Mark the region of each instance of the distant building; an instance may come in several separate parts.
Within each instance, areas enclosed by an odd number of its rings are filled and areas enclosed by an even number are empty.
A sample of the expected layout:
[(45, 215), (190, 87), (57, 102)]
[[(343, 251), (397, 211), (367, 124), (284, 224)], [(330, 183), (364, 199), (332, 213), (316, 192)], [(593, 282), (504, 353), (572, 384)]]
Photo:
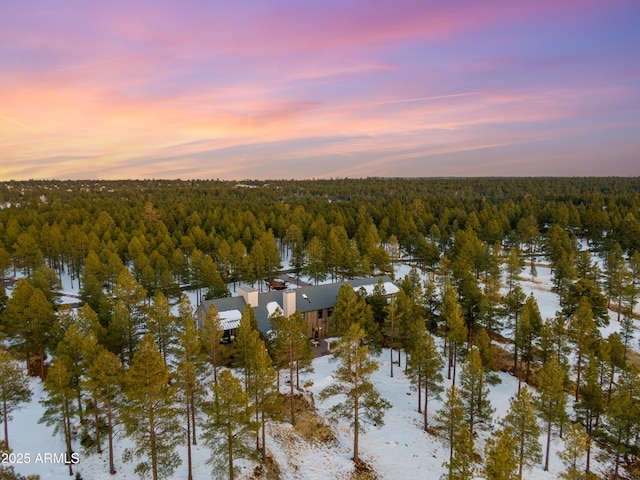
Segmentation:
[(264, 334), (271, 329), (269, 316), (279, 308), (286, 317), (298, 310), (302, 313), (307, 325), (309, 338), (322, 338), (331, 335), (331, 318), (337, 295), (341, 286), (348, 283), (357, 290), (363, 287), (370, 296), (378, 280), (382, 280), (387, 297), (395, 297), (399, 287), (392, 283), (390, 278), (385, 276), (351, 280), (349, 281), (283, 290), (277, 290), (261, 293), (252, 288), (239, 287), (240, 296), (206, 300), (198, 307), (195, 314), (200, 327), (212, 303), (216, 306), (221, 320), (221, 324), (225, 331), (225, 341), (231, 341), (235, 336), (235, 331), (239, 326), (241, 315), (246, 305), (251, 305), (254, 309), (260, 331)]

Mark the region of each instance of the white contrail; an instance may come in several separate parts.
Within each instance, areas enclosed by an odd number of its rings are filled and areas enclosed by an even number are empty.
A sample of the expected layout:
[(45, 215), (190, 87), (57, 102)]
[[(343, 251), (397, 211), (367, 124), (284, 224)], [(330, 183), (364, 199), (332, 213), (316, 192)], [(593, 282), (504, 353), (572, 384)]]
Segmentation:
[(479, 95), (484, 92), (466, 92), (462, 93), (443, 95), (426, 97), (422, 97), (405, 99), (396, 100), (384, 102), (379, 102), (371, 105), (383, 105), (403, 103), (425, 101), (441, 99), (459, 97), (466, 96)]
[(8, 122), (26, 129), (35, 133), (41, 133), (41, 132), (34, 128), (28, 125), (6, 116), (0, 115), (0, 119), (2, 119)]

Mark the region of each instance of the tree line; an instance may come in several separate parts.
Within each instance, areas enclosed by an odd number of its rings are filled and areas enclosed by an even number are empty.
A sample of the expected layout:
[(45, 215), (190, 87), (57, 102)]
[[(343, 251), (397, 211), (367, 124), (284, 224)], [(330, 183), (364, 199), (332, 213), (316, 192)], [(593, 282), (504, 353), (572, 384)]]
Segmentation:
[[(428, 429), (427, 400), (439, 392), (437, 372), (440, 360), (454, 386), (458, 377), (460, 386), (447, 392), (447, 403), (456, 404), (476, 344), (484, 368), (489, 371), (497, 346), (510, 351), (510, 370), (524, 384), (542, 382), (544, 367), (557, 363), (564, 371), (563, 389), (575, 395), (576, 412), (572, 420), (581, 424), (591, 442), (599, 442), (613, 457), (615, 476), (622, 467), (634, 468), (638, 420), (629, 406), (637, 399), (635, 373), (628, 366), (640, 282), (638, 179), (365, 179), (365, 180), (247, 182), (256, 188), (239, 188), (232, 181), (6, 182), (0, 185), (0, 332), (13, 355), (31, 365), (45, 378), (45, 357), (53, 357), (46, 381), (72, 386), (62, 397), (53, 397), (51, 420), (63, 434), (74, 417), (86, 425), (98, 400), (87, 402), (87, 380), (92, 362), (82, 365), (80, 338), (108, 354), (128, 375), (144, 345), (145, 357), (157, 348), (166, 372), (156, 372), (166, 385), (178, 388), (174, 376), (187, 375), (191, 387), (198, 376), (189, 365), (172, 364), (179, 355), (170, 348), (185, 334), (187, 320), (186, 305), (178, 323), (170, 313), (170, 306), (182, 302), (180, 287), (197, 290), (198, 297), (227, 295), (237, 281), (261, 286), (281, 268), (281, 256), (286, 250), (294, 274), (303, 274), (317, 282), (393, 271), (391, 264), (402, 258), (425, 272), (429, 280), (422, 282), (416, 269), (402, 280), (397, 299), (388, 307), (379, 290), (367, 300), (352, 331), (348, 312), (359, 292), (342, 292), (333, 315), (336, 334), (344, 335), (345, 382), (366, 378), (371, 367), (362, 355), (383, 345), (390, 347), (400, 369), (404, 350), (407, 370), (419, 393), (425, 428)], [(553, 319), (542, 319), (532, 296), (527, 298), (519, 285), (521, 277), (536, 278), (539, 259), (544, 256), (553, 268), (553, 287), (560, 299), (561, 311)], [(301, 335), (261, 338), (274, 366), (278, 385), (280, 369), (286, 369), (290, 382), (289, 417), (295, 423), (293, 379), (306, 354), (292, 360), (294, 345), (305, 344)], [(81, 308), (73, 310), (58, 304), (59, 280), (64, 272), (81, 286)], [(159, 477), (175, 466), (168, 454), (166, 467), (154, 461), (158, 451), (132, 452), (132, 457), (148, 458), (139, 464)], [(200, 339), (214, 366), (226, 363), (230, 353), (219, 342)], [(234, 360), (264, 350), (253, 341), (237, 335)], [(203, 412), (189, 393), (183, 410), (190, 419), (182, 428), (195, 433), (197, 414)], [(598, 327), (609, 323), (608, 307), (616, 310), (622, 333), (600, 338)], [(448, 443), (469, 442), (469, 435), (484, 422), (480, 409), (466, 414), (470, 422), (465, 439), (449, 437)], [(570, 428), (566, 416), (552, 414), (556, 400), (551, 402), (545, 422), (550, 436), (552, 427)], [(248, 402), (256, 406), (260, 398), (249, 388), (253, 381), (246, 365), (242, 387)], [(469, 449), (450, 447), (450, 475), (459, 475), (455, 454)], [(506, 437), (491, 448), (504, 449), (516, 427), (500, 426)], [(437, 335), (443, 342), (443, 355), (439, 360), (429, 335)], [(247, 430), (255, 433), (262, 414), (253, 412)], [(351, 358), (362, 358), (362, 371), (354, 371)], [(628, 430), (615, 432), (613, 414)], [(579, 407), (592, 394), (597, 406)], [(485, 398), (480, 389), (473, 394), (473, 404)], [(107, 413), (97, 414), (94, 424), (104, 424)], [(363, 405), (354, 397), (354, 413)], [(9, 299), (4, 285), (13, 282)], [(62, 421), (58, 409), (63, 408), (67, 420)], [(274, 325), (292, 323), (274, 318)], [(620, 410), (609, 401), (624, 403)], [(529, 389), (524, 386), (519, 391), (525, 397)]]

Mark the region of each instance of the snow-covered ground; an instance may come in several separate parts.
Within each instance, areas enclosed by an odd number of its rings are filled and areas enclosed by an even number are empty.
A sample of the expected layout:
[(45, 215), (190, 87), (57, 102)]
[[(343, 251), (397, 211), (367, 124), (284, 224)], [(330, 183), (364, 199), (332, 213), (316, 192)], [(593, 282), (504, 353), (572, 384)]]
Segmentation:
[[(360, 455), (382, 479), (427, 478), (438, 478), (446, 472), (443, 465), (448, 459), (448, 450), (441, 439), (423, 431), (423, 415), (417, 412), (417, 393), (411, 390), (409, 381), (399, 367), (394, 365), (394, 378), (390, 377), (389, 351), (384, 349), (379, 358), (380, 369), (373, 375), (373, 382), (383, 397), (390, 401), (393, 406), (386, 413), (383, 426), (371, 428), (360, 436)], [(352, 434), (345, 421), (333, 426), (337, 442), (329, 444), (308, 443), (300, 439), (288, 424), (269, 425), (267, 443), (271, 456), (278, 462), (283, 479), (324, 480), (328, 478), (348, 478), (353, 468)], [(38, 401), (43, 397), (42, 386), (38, 380), (31, 380), (35, 398), (27, 407), (15, 413), (10, 425), (10, 444), (15, 453), (29, 454), (32, 462), (13, 466), (20, 474), (38, 473), (42, 479), (69, 479), (68, 468), (65, 464), (36, 463), (37, 454), (64, 453), (64, 444), (61, 435), (52, 435), (52, 429), (37, 422), (44, 411)], [(124, 464), (121, 457), (125, 449), (132, 446), (128, 439), (120, 438), (116, 446), (116, 462), (117, 474), (113, 477), (108, 474), (108, 457), (106, 451), (100, 455), (85, 452), (75, 443), (81, 459), (76, 469), (84, 479), (137, 479), (133, 463)], [(313, 394), (319, 413), (324, 414), (336, 399), (318, 400), (318, 393), (333, 381), (332, 373), (336, 365), (330, 361), (330, 357), (320, 357), (313, 362), (314, 372), (304, 374), (300, 383), (310, 385), (306, 391)], [(517, 380), (508, 374), (498, 373), (501, 383), (490, 388), (490, 399), (496, 412), (494, 425), (507, 413), (510, 398), (517, 392)], [(556, 479), (563, 467), (555, 452), (563, 447), (562, 441), (554, 435), (549, 472), (544, 472), (541, 464), (525, 474), (525, 478), (533, 480)], [(211, 479), (211, 467), (206, 462), (209, 455), (207, 447), (199, 445), (194, 448), (194, 479)], [(437, 410), (442, 406), (442, 400), (429, 400), (429, 424), (434, 425)], [(482, 455), (486, 439), (492, 433), (479, 431), (475, 443), (475, 451)], [(253, 463), (243, 461), (240, 478), (249, 478), (253, 471)], [(186, 478), (186, 466), (184, 462), (172, 478)], [(182, 458), (186, 461), (186, 448), (181, 446), (178, 450)], [(544, 448), (546, 437), (542, 433), (539, 441)]]
[[(448, 451), (442, 440), (422, 431), (422, 415), (416, 411), (417, 394), (412, 389), (401, 369), (395, 366), (393, 379), (389, 374), (389, 352), (384, 350), (379, 358), (380, 368), (373, 376), (374, 385), (393, 406), (385, 415), (385, 425), (373, 428), (360, 436), (360, 455), (382, 479), (427, 478), (439, 478), (445, 471), (443, 464), (448, 458)], [(286, 423), (269, 425), (267, 444), (271, 456), (279, 463), (282, 479), (306, 479), (349, 478), (352, 468), (352, 435), (346, 423), (341, 422), (334, 426), (336, 441), (330, 444), (310, 444), (300, 439)], [(38, 423), (44, 410), (39, 402), (44, 395), (41, 383), (34, 378), (31, 383), (34, 396), (32, 402), (14, 414), (9, 426), (10, 443), (14, 453), (29, 454), (30, 462), (13, 465), (17, 472), (24, 474), (36, 473), (43, 479), (69, 479), (68, 467), (64, 464), (35, 462), (46, 453), (64, 453), (64, 444), (60, 434), (53, 434), (52, 428)], [(80, 462), (75, 468), (85, 480), (122, 479), (136, 479), (135, 463), (124, 464), (121, 457), (126, 449), (132, 446), (128, 438), (120, 437), (116, 446), (116, 476), (110, 476), (108, 472), (108, 457), (106, 451), (100, 455), (83, 451), (76, 440), (76, 450), (80, 455)], [(543, 318), (552, 318), (559, 309), (558, 297), (551, 290), (551, 273), (549, 267), (539, 266), (537, 277), (531, 281), (526, 270), (522, 275), (521, 285), (526, 294), (533, 293), (538, 303)], [(314, 397), (319, 413), (324, 415), (334, 400), (320, 401), (317, 394), (332, 381), (332, 372), (335, 366), (327, 356), (313, 360), (314, 373), (304, 373), (300, 385), (309, 385), (305, 391)], [(495, 413), (494, 425), (507, 413), (510, 398), (517, 392), (517, 380), (506, 373), (499, 373), (501, 383), (491, 387), (490, 396)], [(563, 447), (562, 440), (554, 436), (552, 440), (550, 470), (544, 473), (541, 464), (525, 474), (525, 478), (533, 480), (556, 479), (562, 467), (556, 452)], [(204, 480), (212, 477), (211, 466), (206, 463), (210, 451), (201, 443), (193, 449), (194, 478)], [(492, 433), (479, 431), (475, 444), (476, 453), (483, 454), (486, 439)], [(71, 285), (69, 278), (63, 278), (63, 291), (68, 293), (71, 300), (77, 292), (77, 280)], [(610, 325), (602, 330), (603, 337), (620, 329), (616, 314), (612, 312)], [(242, 460), (240, 478), (251, 478), (255, 464)], [(433, 424), (436, 413), (443, 403), (438, 400), (429, 401), (429, 423)], [(172, 478), (179, 479), (188, 477), (184, 461)], [(402, 278), (410, 269), (405, 265), (396, 265), (396, 279)], [(179, 454), (186, 462), (186, 447), (178, 447)], [(592, 467), (597, 473), (601, 468), (593, 456)], [(540, 442), (544, 449), (546, 437), (541, 435)], [(636, 327), (634, 345), (640, 336)], [(190, 294), (194, 307), (196, 296)]]

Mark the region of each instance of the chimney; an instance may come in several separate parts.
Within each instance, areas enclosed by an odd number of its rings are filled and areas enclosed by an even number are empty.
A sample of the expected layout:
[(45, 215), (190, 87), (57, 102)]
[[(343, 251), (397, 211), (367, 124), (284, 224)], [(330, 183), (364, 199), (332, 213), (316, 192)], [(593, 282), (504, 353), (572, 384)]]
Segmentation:
[(255, 288), (240, 286), (238, 288), (240, 294), (244, 299), (246, 303), (250, 305), (254, 308), (258, 307), (258, 292)]
[(288, 289), (283, 292), (283, 313), (285, 317), (291, 316), (296, 310), (296, 294), (295, 290)]

